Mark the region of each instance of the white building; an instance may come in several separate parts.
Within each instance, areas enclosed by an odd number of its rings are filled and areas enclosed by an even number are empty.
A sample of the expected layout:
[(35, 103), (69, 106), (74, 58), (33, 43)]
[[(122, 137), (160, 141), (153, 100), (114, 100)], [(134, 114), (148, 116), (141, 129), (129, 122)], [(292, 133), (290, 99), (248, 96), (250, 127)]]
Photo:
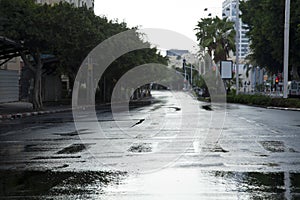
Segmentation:
[(71, 4), (75, 4), (73, 5), (77, 7), (87, 6), (87, 8), (94, 8), (94, 0), (36, 0), (37, 3), (45, 4), (43, 3), (52, 4), (53, 4), (61, 2), (66, 2)]
[[(241, 60), (241, 64), (245, 58), (249, 53), (250, 52), (249, 45), (249, 38), (246, 37), (246, 34), (248, 30), (246, 25), (242, 23), (241, 19), (240, 18), (239, 37), (239, 57)], [(228, 18), (228, 20), (235, 22), (236, 20), (237, 13), (236, 12), (236, 0), (224, 0), (222, 4), (223, 18)]]

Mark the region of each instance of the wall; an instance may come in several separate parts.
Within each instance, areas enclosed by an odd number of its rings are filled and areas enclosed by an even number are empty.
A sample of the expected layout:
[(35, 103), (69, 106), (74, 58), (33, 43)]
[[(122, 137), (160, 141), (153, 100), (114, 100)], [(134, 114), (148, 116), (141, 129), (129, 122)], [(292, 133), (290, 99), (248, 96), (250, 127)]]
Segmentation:
[(18, 71), (14, 70), (0, 70), (0, 103), (18, 101), (19, 99), (19, 75)]

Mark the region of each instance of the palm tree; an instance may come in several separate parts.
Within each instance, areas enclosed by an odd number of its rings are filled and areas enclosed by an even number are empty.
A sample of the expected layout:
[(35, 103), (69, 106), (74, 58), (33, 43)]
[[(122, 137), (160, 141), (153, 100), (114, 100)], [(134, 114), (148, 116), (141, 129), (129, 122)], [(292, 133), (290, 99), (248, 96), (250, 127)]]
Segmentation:
[(214, 60), (216, 64), (222, 60), (227, 60), (230, 50), (235, 50), (235, 37), (234, 22), (228, 21), (227, 18), (221, 19), (218, 17), (213, 18), (202, 18), (196, 26), (195, 30), (197, 31), (196, 36), (200, 47), (207, 48), (207, 52), (211, 57), (214, 52)]
[(213, 19), (211, 18), (202, 18), (198, 23), (195, 29), (193, 29), (198, 31), (196, 34), (197, 39), (199, 42), (199, 46), (204, 47), (202, 48), (207, 48), (207, 53), (208, 51), (209, 56), (212, 56), (212, 52), (215, 48), (214, 37), (214, 32), (215, 32), (213, 28)]
[(216, 28), (216, 36), (215, 34), (216, 42), (216, 48), (214, 54), (214, 60), (216, 63), (223, 60), (227, 60), (228, 56), (229, 58), (229, 53), (231, 50), (235, 50), (235, 37), (234, 22), (227, 21), (227, 18), (221, 19), (217, 17), (215, 18)]

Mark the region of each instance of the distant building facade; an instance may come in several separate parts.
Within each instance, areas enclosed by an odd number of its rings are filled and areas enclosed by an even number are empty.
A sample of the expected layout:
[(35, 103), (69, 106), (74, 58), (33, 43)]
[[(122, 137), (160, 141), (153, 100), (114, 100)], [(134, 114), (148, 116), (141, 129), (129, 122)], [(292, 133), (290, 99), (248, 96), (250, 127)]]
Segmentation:
[(0, 103), (18, 101), (19, 99), (19, 77), (21, 69), (21, 61), (20, 57), (17, 56), (16, 49), (20, 48), (15, 41), (11, 40), (8, 38), (1, 36), (0, 37), (0, 45), (1, 49), (0, 62)]
[[(247, 25), (242, 23), (242, 22), (240, 18), (239, 37), (239, 58), (243, 61), (249, 53), (250, 52), (249, 45), (249, 39), (246, 35), (247, 31), (248, 33)], [(222, 4), (223, 18), (227, 18), (230, 21), (235, 22), (236, 20), (237, 13), (236, 12), (236, 0), (224, 0)]]
[(190, 52), (187, 50), (183, 50), (175, 49), (174, 49), (167, 50), (167, 56), (182, 56), (183, 54), (187, 54)]
[(86, 7), (89, 8), (94, 8), (94, 0), (36, 0), (37, 3), (41, 3), (42, 4), (46, 3), (49, 4), (53, 4), (61, 2), (66, 2), (72, 4), (76, 7), (88, 6)]
[(181, 68), (182, 66), (183, 55), (189, 52), (188, 50), (171, 49), (166, 51), (166, 56), (168, 57), (169, 61), (169, 66), (175, 68)]
[[(14, 70), (19, 72), (17, 73), (20, 73), (21, 67), (21, 59), (20, 57), (16, 57), (9, 60), (10, 61), (3, 63), (5, 64), (0, 65), (0, 70)], [(0, 62), (2, 62), (5, 60), (0, 60)]]

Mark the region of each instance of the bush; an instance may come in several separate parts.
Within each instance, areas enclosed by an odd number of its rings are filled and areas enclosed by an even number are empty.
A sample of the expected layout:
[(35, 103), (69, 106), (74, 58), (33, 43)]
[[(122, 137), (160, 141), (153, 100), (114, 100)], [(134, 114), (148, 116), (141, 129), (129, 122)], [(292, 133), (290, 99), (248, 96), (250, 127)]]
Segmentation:
[(265, 106), (284, 107), (289, 107), (300, 108), (300, 100), (298, 99), (290, 99), (276, 98), (272, 98), (268, 96), (260, 95), (248, 95), (242, 94), (236, 95), (231, 93), (230, 95), (227, 95), (227, 102), (230, 103), (237, 103), (249, 105)]

